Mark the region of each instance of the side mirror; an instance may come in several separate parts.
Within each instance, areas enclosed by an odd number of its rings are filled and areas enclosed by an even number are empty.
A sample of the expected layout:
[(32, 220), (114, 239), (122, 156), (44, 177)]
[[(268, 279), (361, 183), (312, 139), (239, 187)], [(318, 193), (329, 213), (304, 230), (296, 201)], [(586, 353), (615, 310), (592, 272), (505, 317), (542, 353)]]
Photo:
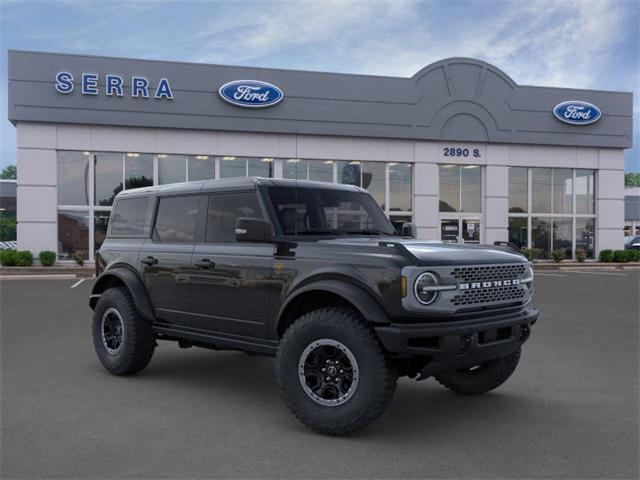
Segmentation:
[(262, 219), (250, 218), (237, 218), (235, 229), (236, 240), (240, 242), (267, 243), (273, 242), (273, 229), (271, 223)]
[(401, 232), (401, 236), (406, 237), (416, 238), (417, 234), (417, 230), (416, 226), (412, 223), (408, 222), (406, 222), (402, 224)]
[(632, 242), (631, 247), (636, 248), (640, 248), (640, 242), (635, 242), (637, 243), (633, 243)]

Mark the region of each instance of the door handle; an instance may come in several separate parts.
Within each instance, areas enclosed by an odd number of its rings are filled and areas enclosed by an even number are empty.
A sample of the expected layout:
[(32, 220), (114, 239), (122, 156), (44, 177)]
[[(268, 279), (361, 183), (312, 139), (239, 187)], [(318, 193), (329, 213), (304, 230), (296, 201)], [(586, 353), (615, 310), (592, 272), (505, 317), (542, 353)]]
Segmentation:
[(215, 263), (210, 260), (205, 258), (200, 261), (198, 261), (194, 262), (194, 266), (204, 268), (202, 269), (207, 269), (215, 267)]
[(157, 264), (158, 262), (159, 261), (155, 258), (151, 256), (148, 256), (148, 257), (141, 259), (141, 263), (151, 266)]

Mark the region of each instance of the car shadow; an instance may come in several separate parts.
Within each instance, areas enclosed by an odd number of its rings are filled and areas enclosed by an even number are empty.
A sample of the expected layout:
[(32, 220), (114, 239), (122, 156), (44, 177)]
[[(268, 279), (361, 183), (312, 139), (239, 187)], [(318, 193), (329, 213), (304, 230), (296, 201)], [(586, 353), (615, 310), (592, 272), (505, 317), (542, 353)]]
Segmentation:
[[(435, 438), (454, 429), (462, 432), (481, 421), (489, 425), (502, 425), (508, 422), (512, 428), (534, 424), (542, 413), (551, 422), (550, 415), (559, 420), (565, 415), (563, 405), (550, 406), (548, 402), (541, 405), (540, 400), (514, 391), (508, 384), (500, 389), (480, 396), (462, 396), (449, 391), (431, 379), (419, 382), (403, 377), (399, 382), (394, 399), (383, 416), (367, 429), (347, 438), (367, 439), (386, 442), (391, 441), (410, 441), (418, 438), (424, 441), (426, 436)], [(241, 352), (217, 352), (198, 349), (180, 350), (158, 351), (148, 368), (130, 380), (140, 382), (152, 381), (176, 388), (186, 395), (213, 396), (219, 401), (235, 407), (239, 402), (248, 409), (259, 409), (271, 416), (280, 429), (290, 432), (311, 434), (306, 428), (293, 419), (282, 402), (274, 376), (274, 360), (270, 357), (251, 355)]]

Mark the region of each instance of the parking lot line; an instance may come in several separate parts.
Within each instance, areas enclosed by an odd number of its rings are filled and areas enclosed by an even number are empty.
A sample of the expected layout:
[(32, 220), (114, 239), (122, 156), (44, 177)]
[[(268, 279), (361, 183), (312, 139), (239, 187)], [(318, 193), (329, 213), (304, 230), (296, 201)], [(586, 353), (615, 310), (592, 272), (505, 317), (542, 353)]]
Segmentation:
[(560, 277), (564, 277), (568, 275), (564, 274), (548, 273), (537, 272), (536, 271), (535, 276), (545, 276)]
[(626, 276), (626, 274), (622, 273), (603, 272), (589, 271), (582, 271), (572, 270), (571, 273), (588, 274), (595, 275), (599, 275), (620, 276)]
[(86, 279), (87, 278), (82, 278), (84, 279), (81, 279), (72, 285), (70, 288), (75, 288), (85, 281)]

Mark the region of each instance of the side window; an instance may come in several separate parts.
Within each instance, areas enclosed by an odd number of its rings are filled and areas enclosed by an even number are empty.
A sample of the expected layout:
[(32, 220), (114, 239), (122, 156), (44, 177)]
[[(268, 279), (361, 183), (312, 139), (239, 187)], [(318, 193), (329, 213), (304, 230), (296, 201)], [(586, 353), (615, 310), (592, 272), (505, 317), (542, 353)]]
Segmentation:
[(181, 196), (160, 198), (159, 203), (153, 237), (155, 241), (163, 242), (184, 243), (193, 242), (195, 238), (196, 222), (197, 220), (200, 197), (196, 195), (191, 195), (187, 196)]
[(135, 237), (143, 235), (145, 230), (145, 223), (149, 201), (148, 197), (139, 197), (137, 198), (125, 198), (117, 201), (111, 220), (111, 226), (110, 235), (120, 237)]
[(242, 217), (253, 218), (262, 218), (262, 213), (258, 201), (256, 191), (250, 192), (238, 192), (213, 194), (209, 196), (206, 236), (206, 243), (231, 243), (235, 242), (235, 227), (237, 219)]

